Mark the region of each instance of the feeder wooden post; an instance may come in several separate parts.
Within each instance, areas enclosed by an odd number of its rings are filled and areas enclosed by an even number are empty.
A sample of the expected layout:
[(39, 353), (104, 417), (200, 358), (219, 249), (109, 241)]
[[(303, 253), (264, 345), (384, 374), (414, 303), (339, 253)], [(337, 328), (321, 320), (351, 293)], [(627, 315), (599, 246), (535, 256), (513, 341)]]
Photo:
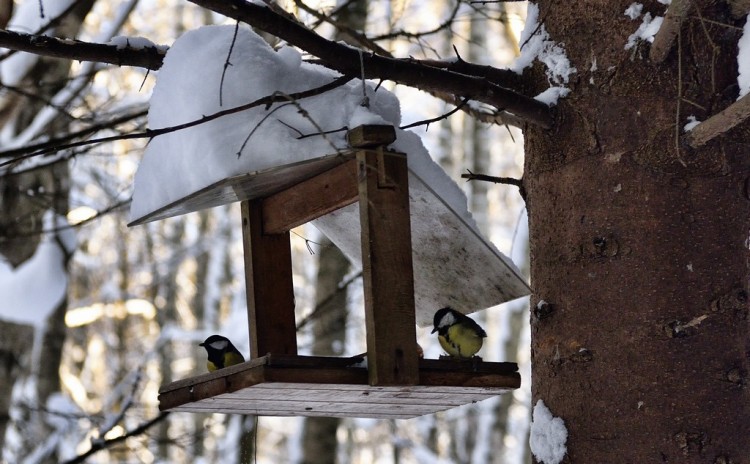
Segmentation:
[(248, 322), (250, 335), (250, 358), (254, 359), (269, 354), (297, 355), (297, 351), (290, 241), (289, 231), (267, 235), (263, 230), (262, 207), (260, 200), (241, 201), (242, 223), (246, 278)]
[(419, 383), (419, 359), (417, 353), (415, 310), (408, 183), (408, 170), (405, 154), (384, 152), (382, 148), (377, 151), (361, 151), (357, 153), (360, 213), (362, 236), (362, 256), (367, 339), (368, 367), (370, 385), (415, 385)]

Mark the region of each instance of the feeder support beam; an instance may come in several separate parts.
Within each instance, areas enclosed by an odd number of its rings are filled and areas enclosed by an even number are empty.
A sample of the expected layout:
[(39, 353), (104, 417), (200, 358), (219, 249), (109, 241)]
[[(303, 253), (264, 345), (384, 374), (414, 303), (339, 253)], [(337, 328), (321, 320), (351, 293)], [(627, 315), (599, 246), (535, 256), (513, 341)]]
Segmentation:
[(369, 385), (415, 385), (419, 383), (419, 359), (417, 353), (415, 309), (409, 204), (408, 177), (406, 154), (387, 152), (381, 148), (377, 151), (361, 151), (357, 153), (360, 215), (362, 236), (362, 259), (367, 338)]
[(255, 359), (270, 353), (274, 354), (297, 355), (296, 329), (294, 309), (295, 305), (293, 289), (290, 238), (289, 232), (269, 234), (264, 232), (263, 227), (261, 200), (241, 201), (242, 223), (246, 282), (248, 319), (250, 338), (250, 358)]

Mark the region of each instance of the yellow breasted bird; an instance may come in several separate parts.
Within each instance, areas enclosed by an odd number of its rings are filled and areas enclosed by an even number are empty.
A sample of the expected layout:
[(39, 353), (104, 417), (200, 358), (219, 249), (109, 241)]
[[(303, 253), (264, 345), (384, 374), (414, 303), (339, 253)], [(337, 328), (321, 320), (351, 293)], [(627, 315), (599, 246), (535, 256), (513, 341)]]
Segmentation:
[(465, 358), (470, 358), (476, 354), (481, 348), (483, 344), (483, 339), (488, 335), (474, 320), (450, 307), (445, 307), (437, 311), (434, 316), (434, 328), (431, 333), (438, 332), (438, 339), (442, 348), (452, 357)]
[(237, 349), (228, 338), (218, 335), (211, 335), (203, 342), (198, 345), (205, 348), (208, 354), (207, 367), (210, 372), (233, 365), (245, 362), (243, 355)]

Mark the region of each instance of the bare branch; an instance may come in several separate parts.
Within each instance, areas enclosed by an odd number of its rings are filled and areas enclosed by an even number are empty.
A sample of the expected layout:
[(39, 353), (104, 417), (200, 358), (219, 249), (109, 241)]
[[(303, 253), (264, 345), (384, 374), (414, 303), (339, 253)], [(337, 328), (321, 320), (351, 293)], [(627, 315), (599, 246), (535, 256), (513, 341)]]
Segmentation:
[(88, 458), (99, 451), (109, 448), (116, 444), (123, 442), (129, 438), (140, 435), (169, 416), (169, 412), (161, 412), (159, 415), (148, 421), (140, 425), (134, 429), (120, 436), (111, 439), (92, 441), (92, 445), (90, 449), (84, 453), (74, 458), (64, 462), (63, 464), (77, 464), (85, 462)]
[[(486, 79), (457, 73), (402, 60), (370, 54), (363, 54), (363, 60), (367, 78), (386, 79), (402, 84), (429, 91), (441, 91), (469, 97), (509, 112), (529, 122), (545, 128), (551, 127), (553, 122), (548, 106), (531, 98), (499, 86)], [(297, 22), (275, 13), (269, 8), (241, 0), (190, 0), (191, 2), (238, 20), (278, 37), (320, 58), (329, 67), (347, 75), (356, 75), (359, 71), (359, 50), (326, 39)]]
[[(75, 9), (79, 7), (83, 0), (76, 0), (70, 4), (67, 8), (59, 13), (56, 17), (52, 18), (45, 24), (35, 31), (34, 30), (33, 35), (41, 35), (45, 32), (58, 26), (64, 18), (68, 17)], [(0, 55), (0, 61), (7, 59), (11, 55), (15, 54), (18, 50), (11, 49)], [(10, 15), (7, 22), (6, 20), (1, 29), (5, 29), (10, 18)], [(11, 6), (10, 10), (14, 9)]]
[(465, 97), (455, 108), (448, 112), (434, 118), (419, 121), (405, 125), (400, 127), (400, 129), (406, 129), (422, 125), (427, 125), (428, 127), (431, 123), (446, 119), (458, 111), (462, 108), (467, 104), (469, 100)]
[(239, 29), (239, 21), (235, 22), (235, 27), (232, 39), (223, 68), (219, 88), (219, 107), (223, 106), (223, 87), (226, 74), (228, 67), (233, 65), (230, 61), (231, 55), (236, 42), (237, 37)]
[(467, 179), (467, 181), (477, 180), (480, 181), (485, 181), (494, 183), (498, 183), (516, 186), (522, 190), (523, 186), (522, 180), (508, 177), (499, 177), (482, 174), (476, 174), (469, 170), (466, 170), (469, 172), (461, 175), (461, 178)]
[(452, 11), (444, 21), (431, 30), (419, 32), (410, 32), (403, 30), (394, 31), (378, 36), (371, 38), (376, 41), (398, 38), (411, 38), (416, 39), (437, 33), (447, 28), (451, 27), (460, 8), (461, 2), (457, 1)]
[(309, 6), (300, 0), (295, 0), (295, 5), (304, 11), (314, 16), (318, 21), (328, 23), (340, 31), (346, 34), (359, 44), (360, 46), (364, 47), (384, 56), (390, 56), (390, 53), (379, 45), (373, 40), (369, 38), (365, 35), (355, 30), (332, 19), (332, 17), (321, 13), (317, 10)]
[(42, 236), (50, 234), (56, 234), (65, 230), (78, 229), (103, 217), (130, 205), (133, 200), (130, 198), (126, 200), (120, 201), (101, 210), (96, 211), (96, 213), (89, 217), (79, 222), (72, 224), (68, 224), (47, 228), (43, 228), (36, 230), (32, 230), (21, 233), (11, 234), (6, 234), (0, 237), (0, 242), (7, 241), (14, 239), (27, 237)]
[(0, 151), (0, 158), (14, 158), (25, 154), (42, 151), (51, 148), (58, 149), (63, 144), (69, 141), (85, 137), (105, 129), (112, 128), (124, 123), (147, 115), (147, 110), (141, 110), (134, 113), (126, 114), (115, 119), (95, 124), (75, 132), (72, 132), (65, 135), (51, 139), (44, 142), (15, 149)]
[(150, 129), (140, 132), (99, 138), (68, 143), (64, 145), (52, 146), (19, 156), (7, 161), (0, 162), (0, 168), (10, 166), (10, 170), (22, 161), (34, 157), (58, 151), (89, 145), (121, 140), (150, 138), (200, 125), (227, 115), (234, 114), (252, 108), (265, 105), (271, 105), (278, 102), (286, 102), (291, 98), (296, 100), (318, 95), (340, 86), (354, 78), (350, 76), (342, 76), (329, 83), (309, 90), (282, 96), (276, 94), (264, 97), (249, 103), (217, 112), (186, 123), (155, 129)]
[(325, 308), (328, 308), (328, 303), (336, 297), (336, 295), (345, 290), (354, 282), (358, 279), (362, 277), (362, 271), (359, 271), (338, 284), (336, 289), (325, 297), (319, 302), (318, 302), (313, 310), (296, 325), (296, 330), (298, 331), (305, 327), (309, 323), (321, 314)]
[(728, 131), (744, 121), (750, 118), (750, 92), (725, 109), (699, 124), (686, 134), (685, 139), (688, 145), (693, 148), (698, 148), (705, 144), (714, 138)]
[(522, 81), (522, 75), (508, 69), (501, 69), (486, 65), (480, 65), (468, 62), (461, 59), (451, 61), (431, 60), (412, 60), (415, 62), (425, 65), (454, 72), (468, 75), (486, 78), (493, 82), (504, 87), (520, 88)]
[(150, 47), (139, 49), (127, 47), (123, 48), (113, 45), (100, 44), (67, 39), (0, 30), (0, 47), (8, 48), (13, 50), (29, 52), (37, 55), (85, 61), (92, 61), (113, 64), (119, 66), (125, 65), (145, 68), (152, 70), (157, 70), (161, 67), (165, 52), (161, 51), (155, 47)]
[[(464, 61), (444, 62), (435, 60), (395, 59), (391, 58), (387, 61), (377, 60), (378, 68), (373, 69), (371, 62), (375, 57), (365, 54), (363, 58), (369, 78), (380, 78), (381, 69), (395, 63), (400, 65), (381, 77), (423, 89), (444, 100), (457, 104), (463, 99), (457, 95), (465, 94), (466, 89), (471, 89), (475, 99), (498, 106), (499, 111), (494, 114), (487, 113), (477, 114), (467, 105), (462, 110), (489, 123), (506, 123), (521, 127), (526, 120), (548, 128), (551, 124), (551, 117), (547, 106), (503, 87), (519, 85), (520, 77), (509, 71), (470, 63)], [(94, 61), (157, 70), (161, 67), (164, 53), (154, 48), (138, 49), (127, 48), (119, 49), (115, 46), (4, 31), (0, 30), (0, 46), (41, 55), (84, 61)], [(345, 68), (354, 72), (354, 66), (331, 66), (330, 57), (339, 62), (345, 62), (334, 51), (324, 63), (339, 71)], [(364, 35), (359, 34), (363, 46), (387, 53)], [(356, 62), (360, 62), (358, 52), (354, 49), (331, 42), (334, 46), (341, 47), (352, 54), (357, 53)], [(328, 42), (310, 31), (304, 31), (323, 41)], [(297, 24), (288, 19), (283, 19), (292, 24)], [(436, 70), (424, 70), (431, 66)], [(526, 110), (518, 109), (527, 105)]]
[(655, 63), (661, 63), (666, 59), (680, 30), (682, 22), (687, 15), (692, 6), (692, 0), (672, 0), (659, 30), (654, 37), (654, 40), (650, 50), (650, 60)]
[(727, 2), (731, 7), (732, 13), (735, 18), (740, 18), (748, 14), (748, 11), (750, 11), (750, 0), (727, 0)]

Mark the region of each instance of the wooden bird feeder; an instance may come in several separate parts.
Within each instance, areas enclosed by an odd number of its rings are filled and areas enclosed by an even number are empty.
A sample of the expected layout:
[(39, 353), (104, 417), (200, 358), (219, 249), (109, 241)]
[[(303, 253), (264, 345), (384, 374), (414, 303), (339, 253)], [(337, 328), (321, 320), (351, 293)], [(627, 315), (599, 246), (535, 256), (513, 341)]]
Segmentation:
[[(361, 126), (348, 132), (350, 151), (234, 177), (227, 178), (131, 222), (130, 226), (240, 200), (241, 204), (250, 346), (249, 362), (164, 385), (159, 391), (160, 410), (290, 416), (411, 418), (486, 399), (521, 386), (516, 363), (483, 362), (419, 359), (417, 350), (407, 156), (384, 148), (396, 139), (392, 126)], [(360, 358), (298, 356), (297, 349), (290, 243), (290, 229), (354, 203), (359, 202), (367, 343), (366, 368)]]

